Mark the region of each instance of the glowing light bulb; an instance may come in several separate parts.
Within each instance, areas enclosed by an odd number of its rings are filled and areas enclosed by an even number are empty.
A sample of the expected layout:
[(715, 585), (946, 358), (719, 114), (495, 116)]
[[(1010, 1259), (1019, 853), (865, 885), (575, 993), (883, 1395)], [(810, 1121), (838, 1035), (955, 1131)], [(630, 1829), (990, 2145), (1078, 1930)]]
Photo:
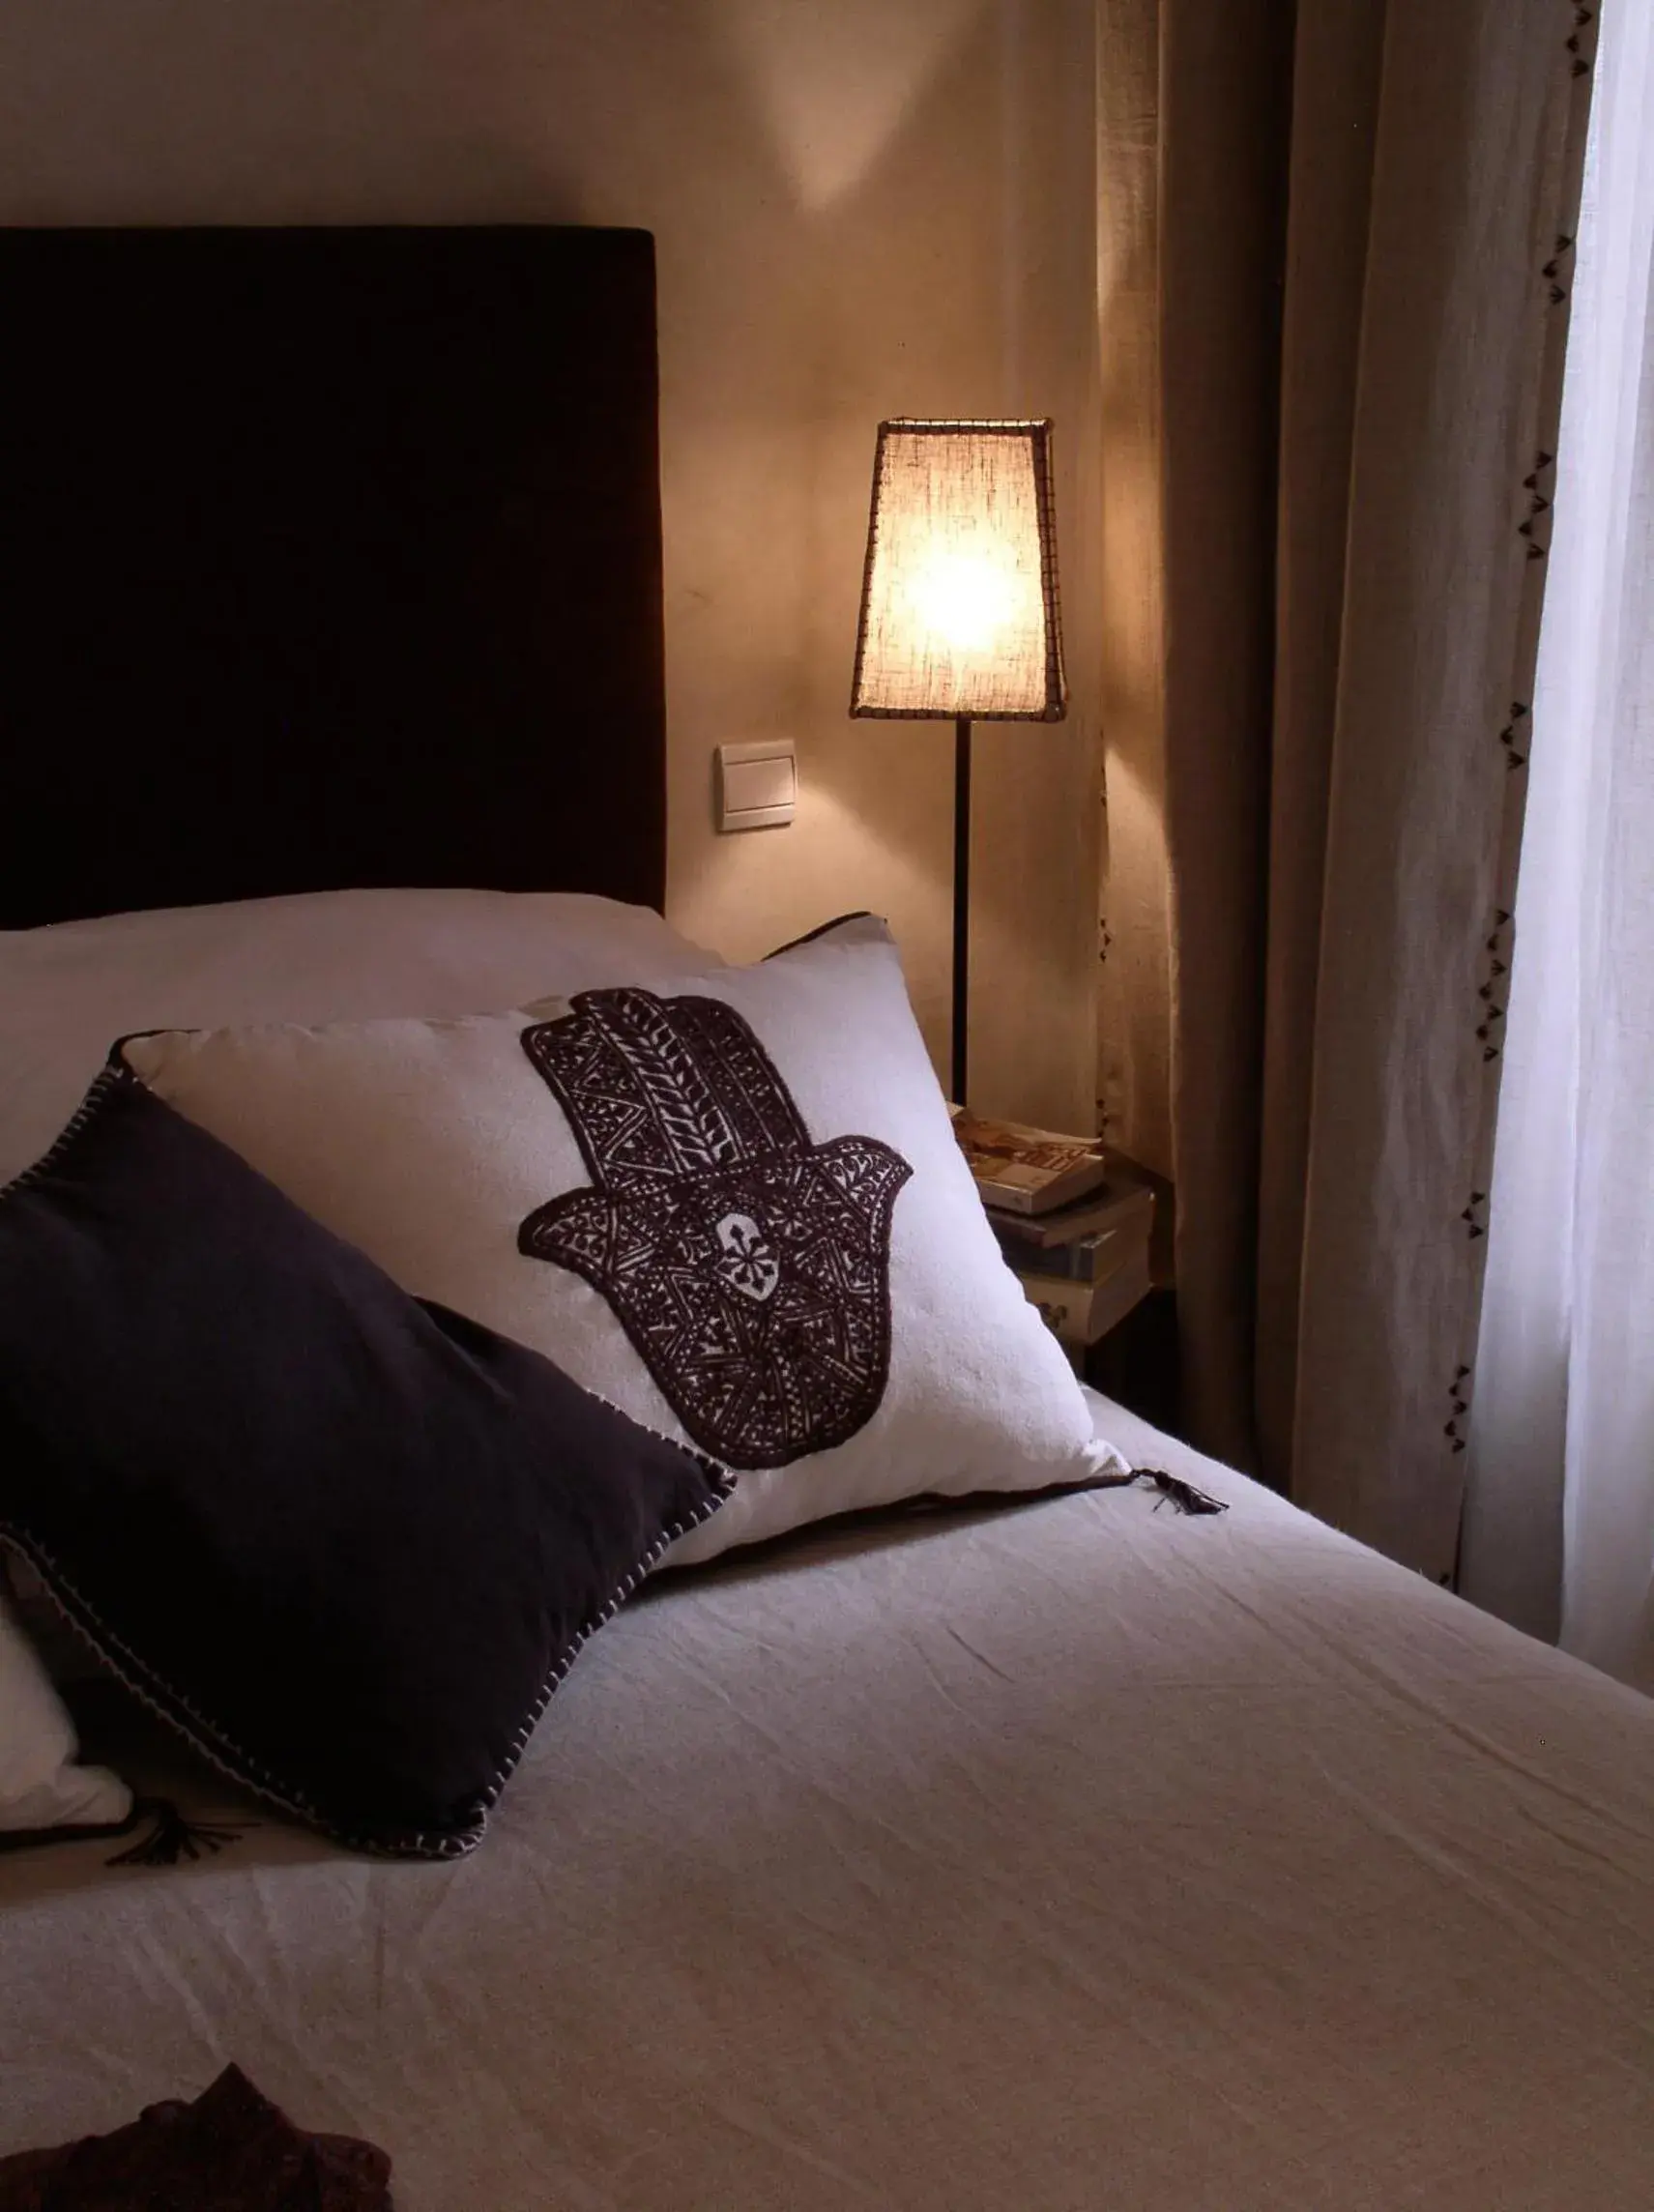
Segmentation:
[(912, 599), (924, 626), (958, 654), (987, 650), (1015, 608), (1014, 580), (994, 558), (980, 553), (944, 552), (932, 555), (913, 581)]

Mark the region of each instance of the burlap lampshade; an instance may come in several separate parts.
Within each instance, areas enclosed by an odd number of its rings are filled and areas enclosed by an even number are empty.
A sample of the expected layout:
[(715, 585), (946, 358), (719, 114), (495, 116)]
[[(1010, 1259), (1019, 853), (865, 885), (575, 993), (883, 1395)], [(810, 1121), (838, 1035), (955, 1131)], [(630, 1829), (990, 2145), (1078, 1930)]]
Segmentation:
[(957, 422), (895, 420), (879, 426), (868, 544), (851, 710), (853, 716), (1057, 720), (1065, 713), (1051, 480), (1049, 421)]

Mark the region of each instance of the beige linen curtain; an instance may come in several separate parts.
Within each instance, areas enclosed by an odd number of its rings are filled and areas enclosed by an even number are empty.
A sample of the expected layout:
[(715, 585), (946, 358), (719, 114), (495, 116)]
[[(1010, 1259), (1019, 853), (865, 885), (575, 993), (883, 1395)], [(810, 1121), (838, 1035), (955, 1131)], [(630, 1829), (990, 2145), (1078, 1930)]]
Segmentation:
[(1438, 1580), (1455, 1568), (1525, 743), (1523, 732), (1536, 636), (1594, 11), (1572, 0), (1099, 0), (1100, 306), (1105, 383), (1102, 498), (1107, 614), (1100, 1097), (1107, 1133), (1175, 1179), (1184, 1420), (1193, 1441), (1263, 1472), (1311, 1509)]

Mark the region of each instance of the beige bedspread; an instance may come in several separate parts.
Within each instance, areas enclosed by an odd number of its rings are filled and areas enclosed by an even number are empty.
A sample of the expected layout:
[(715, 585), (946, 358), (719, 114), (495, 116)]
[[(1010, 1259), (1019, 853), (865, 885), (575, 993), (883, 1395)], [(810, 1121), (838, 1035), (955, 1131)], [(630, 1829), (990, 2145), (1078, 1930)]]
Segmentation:
[(596, 2212), (596, 2208), (1599, 2208), (1654, 2206), (1654, 1705), (1497, 1625), (1110, 1411), (1101, 1425), (1139, 1459), (1176, 1466), (1234, 1501), (1225, 1517), (1188, 1521), (1131, 1491), (862, 1530), (658, 1585), (596, 1640), (554, 1703), (480, 1851), (452, 1868), (363, 1864), (271, 1825), (223, 1859), (172, 1873), (104, 1871), (93, 1845), (0, 1862), (0, 2150), (116, 2125), (154, 2098), (196, 2093), (232, 2057), (304, 2126), (368, 2136), (393, 2153), (401, 2212)]

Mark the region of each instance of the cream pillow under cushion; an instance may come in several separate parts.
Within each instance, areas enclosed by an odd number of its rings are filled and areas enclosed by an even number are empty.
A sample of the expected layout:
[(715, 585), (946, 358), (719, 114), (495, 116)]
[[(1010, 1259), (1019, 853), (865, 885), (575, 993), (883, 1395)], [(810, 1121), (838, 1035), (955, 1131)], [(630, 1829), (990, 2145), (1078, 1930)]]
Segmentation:
[(128, 1041), (129, 1064), (165, 1099), (232, 1147), (325, 1225), (363, 1249), (403, 1286), (532, 1346), (648, 1426), (696, 1444), (738, 1471), (736, 1497), (673, 1555), (693, 1559), (831, 1514), (921, 1494), (1032, 1489), (1125, 1470), (1122, 1458), (1098, 1441), (1067, 1361), (1004, 1266), (961, 1156), (911, 1010), (896, 951), (882, 924), (858, 917), (751, 968), (661, 966), (622, 986), (470, 1019), (166, 1033)]
[(123, 1822), (133, 1809), (131, 1790), (107, 1769), (79, 1763), (73, 1725), (32, 1644), (15, 1620), (4, 1591), (0, 1589), (0, 1835), (55, 1827), (108, 1826)]
[(147, 911), (0, 933), (0, 1185), (23, 1171), (49, 1147), (97, 1074), (112, 1036), (139, 1029), (256, 1022), (340, 1022), (393, 1016), (447, 1017), (624, 978), (639, 959), (715, 963), (652, 911), (591, 895), (436, 889), (381, 889), (299, 894), (195, 908)]

